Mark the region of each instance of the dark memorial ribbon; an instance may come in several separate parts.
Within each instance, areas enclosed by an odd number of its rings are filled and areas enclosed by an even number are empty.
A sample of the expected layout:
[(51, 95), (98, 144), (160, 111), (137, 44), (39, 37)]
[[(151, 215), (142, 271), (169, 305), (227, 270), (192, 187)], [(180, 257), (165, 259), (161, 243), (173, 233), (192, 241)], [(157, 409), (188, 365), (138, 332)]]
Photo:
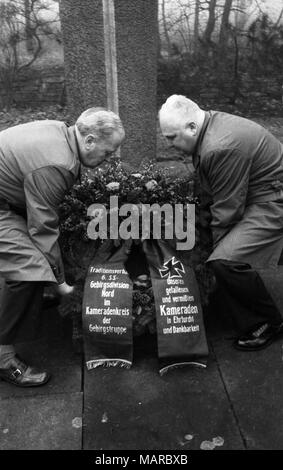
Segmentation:
[(89, 266), (84, 288), (83, 307), (83, 320), (84, 346), (86, 365), (89, 370), (101, 366), (110, 366), (131, 367), (133, 358), (132, 319), (132, 283), (124, 265), (127, 256), (123, 247), (114, 250), (111, 241), (106, 241), (97, 252)]
[(187, 264), (182, 254), (170, 246), (168, 242), (161, 240), (144, 240), (143, 247), (149, 265), (156, 309), (158, 349), (161, 376), (171, 368), (187, 365), (193, 365), (205, 367), (208, 354), (208, 349), (198, 287), (193, 269)]

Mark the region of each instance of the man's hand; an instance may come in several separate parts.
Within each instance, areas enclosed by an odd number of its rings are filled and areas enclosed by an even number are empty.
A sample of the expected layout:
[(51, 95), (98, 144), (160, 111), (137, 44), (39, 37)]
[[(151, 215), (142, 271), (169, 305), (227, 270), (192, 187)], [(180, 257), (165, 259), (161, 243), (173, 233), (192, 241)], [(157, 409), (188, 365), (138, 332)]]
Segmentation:
[(63, 283), (58, 285), (57, 288), (57, 292), (62, 296), (66, 296), (73, 293), (74, 291), (74, 286), (70, 286), (65, 282)]

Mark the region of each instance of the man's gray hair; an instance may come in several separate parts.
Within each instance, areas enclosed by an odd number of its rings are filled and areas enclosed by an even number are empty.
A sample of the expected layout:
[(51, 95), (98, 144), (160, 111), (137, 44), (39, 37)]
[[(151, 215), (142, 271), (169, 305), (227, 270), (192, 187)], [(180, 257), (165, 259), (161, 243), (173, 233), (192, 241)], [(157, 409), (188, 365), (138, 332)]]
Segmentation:
[(105, 140), (112, 136), (112, 134), (116, 131), (123, 135), (124, 131), (123, 125), (118, 115), (111, 111), (101, 107), (93, 107), (86, 110), (80, 115), (75, 124), (78, 130), (83, 137), (92, 134), (99, 139)]
[(190, 119), (198, 116), (201, 111), (197, 103), (182, 95), (175, 95), (170, 96), (162, 106), (159, 112), (159, 117), (163, 117), (172, 113), (177, 113), (179, 121), (185, 121), (189, 118)]

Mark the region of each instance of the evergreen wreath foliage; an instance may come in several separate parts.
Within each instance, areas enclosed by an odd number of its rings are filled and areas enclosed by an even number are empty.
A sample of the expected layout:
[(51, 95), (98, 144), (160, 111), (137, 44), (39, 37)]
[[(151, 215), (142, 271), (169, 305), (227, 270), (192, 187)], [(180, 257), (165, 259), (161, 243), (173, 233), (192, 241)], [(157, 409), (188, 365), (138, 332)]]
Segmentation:
[[(66, 281), (77, 286), (75, 292), (67, 301), (62, 303), (60, 310), (62, 315), (72, 314), (75, 328), (79, 335), (84, 283), (88, 267), (92, 258), (102, 242), (101, 240), (91, 240), (87, 234), (87, 228), (91, 218), (87, 216), (88, 207), (95, 203), (103, 204), (109, 212), (110, 196), (118, 196), (119, 207), (127, 203), (135, 204), (139, 209), (144, 204), (184, 204), (196, 204), (196, 243), (194, 248), (188, 252), (189, 262), (195, 271), (199, 284), (202, 303), (206, 305), (213, 278), (204, 264), (210, 250), (210, 236), (208, 231), (209, 221), (209, 214), (206, 210), (202, 210), (202, 206), (195, 194), (195, 183), (194, 176), (189, 174), (183, 177), (173, 178), (166, 169), (158, 169), (153, 162), (146, 162), (138, 173), (130, 173), (126, 170), (118, 159), (114, 159), (107, 169), (93, 172), (88, 170), (84, 175), (80, 183), (73, 186), (60, 206), (60, 243), (65, 267)], [(133, 278), (133, 329), (134, 335), (139, 335), (149, 330), (151, 333), (155, 332), (155, 311), (151, 283), (147, 272)], [(124, 241), (117, 239), (112, 242), (117, 246)]]

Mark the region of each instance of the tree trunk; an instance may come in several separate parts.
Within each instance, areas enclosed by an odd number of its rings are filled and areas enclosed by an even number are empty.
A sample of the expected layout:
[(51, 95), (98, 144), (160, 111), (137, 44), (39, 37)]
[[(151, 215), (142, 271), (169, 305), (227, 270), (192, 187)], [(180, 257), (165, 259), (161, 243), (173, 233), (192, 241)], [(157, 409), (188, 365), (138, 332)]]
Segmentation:
[(219, 42), (220, 46), (223, 47), (227, 44), (227, 37), (229, 26), (229, 18), (231, 10), (233, 0), (226, 0), (225, 3), (223, 12), (221, 25), (220, 29)]
[(216, 20), (215, 16), (216, 0), (210, 0), (209, 5), (209, 16), (206, 28), (204, 34), (204, 38), (206, 42), (210, 43), (211, 41), (211, 36), (214, 30), (215, 24), (215, 20)]
[(162, 17), (163, 29), (166, 42), (167, 46), (167, 50), (169, 55), (171, 54), (171, 43), (168, 31), (166, 17), (165, 4), (165, 0), (162, 0), (161, 6), (162, 10)]
[(107, 99), (108, 109), (110, 109), (117, 114), (119, 114), (118, 84), (117, 65), (116, 31), (115, 12), (115, 8), (113, 0), (103, 0), (104, 31), (105, 62), (106, 73), (106, 77)]
[(31, 28), (31, 9), (30, 0), (24, 0), (24, 6), (25, 22), (25, 26), (26, 44), (26, 48), (28, 52), (33, 52), (34, 48), (33, 39)]
[(194, 52), (195, 54), (198, 52), (199, 40), (199, 16), (200, 4), (200, 0), (196, 0), (195, 8), (194, 27)]

